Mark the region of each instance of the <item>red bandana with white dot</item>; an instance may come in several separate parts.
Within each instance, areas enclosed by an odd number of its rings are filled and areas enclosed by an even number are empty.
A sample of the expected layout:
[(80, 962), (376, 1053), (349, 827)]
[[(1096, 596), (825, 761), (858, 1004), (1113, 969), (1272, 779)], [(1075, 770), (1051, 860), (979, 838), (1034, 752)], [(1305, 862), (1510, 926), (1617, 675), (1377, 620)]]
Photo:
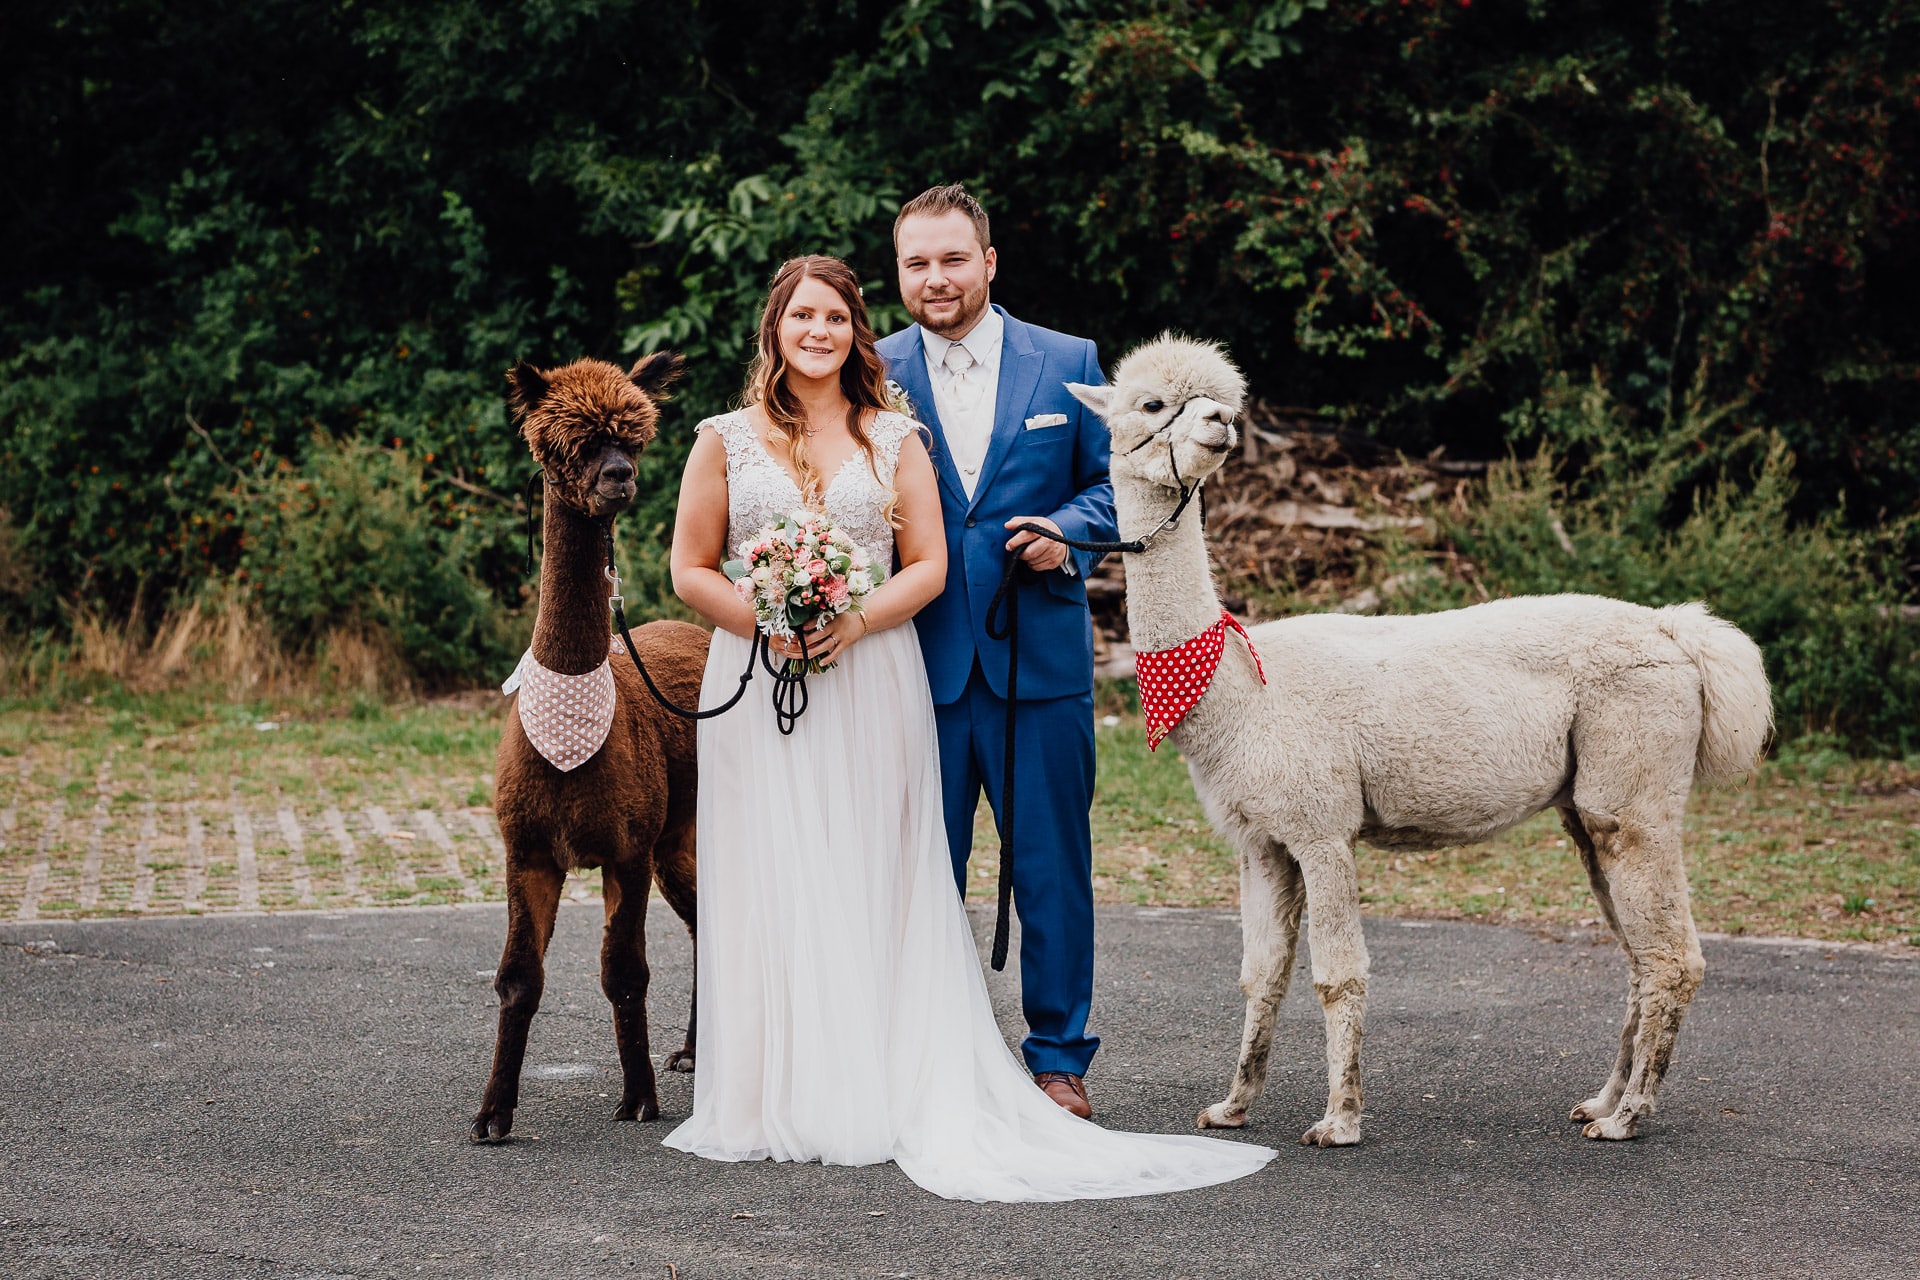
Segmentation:
[(1243, 626), (1223, 608), (1219, 620), (1198, 636), (1171, 650), (1135, 654), (1136, 671), (1150, 750), (1156, 748), (1207, 692), (1224, 650), (1227, 626), (1242, 635), (1263, 685), (1265, 681), (1263, 665)]

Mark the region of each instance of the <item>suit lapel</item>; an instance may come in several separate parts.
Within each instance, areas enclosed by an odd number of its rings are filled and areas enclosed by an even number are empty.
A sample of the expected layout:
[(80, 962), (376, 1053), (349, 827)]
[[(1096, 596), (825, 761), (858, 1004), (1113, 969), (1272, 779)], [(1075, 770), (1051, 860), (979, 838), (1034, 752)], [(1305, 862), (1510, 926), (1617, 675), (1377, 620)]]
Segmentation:
[(1001, 364), (992, 434), (970, 510), (985, 496), (1012, 447), (1041, 379), (1045, 355), (1033, 345), (1025, 326), (996, 306), (1002, 317), (1004, 326)]
[(922, 329), (916, 324), (912, 328), (913, 340), (898, 368), (898, 381), (907, 394), (919, 421), (930, 430), (934, 438), (933, 460), (941, 483), (948, 489), (954, 501), (963, 507), (969, 505), (965, 490), (953, 461), (929, 378)]

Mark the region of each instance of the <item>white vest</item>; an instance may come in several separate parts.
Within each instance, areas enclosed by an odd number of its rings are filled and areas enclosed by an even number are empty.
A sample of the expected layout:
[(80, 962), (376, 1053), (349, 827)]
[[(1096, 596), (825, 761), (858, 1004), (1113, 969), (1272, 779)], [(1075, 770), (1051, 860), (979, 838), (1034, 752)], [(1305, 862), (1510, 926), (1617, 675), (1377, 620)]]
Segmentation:
[(945, 357), (952, 342), (922, 329), (930, 384), (947, 444), (968, 498), (973, 498), (992, 435), (1003, 352), (1004, 322), (990, 307), (973, 329), (959, 340), (978, 364), (967, 376), (978, 387), (978, 400), (972, 411), (962, 411), (952, 392), (953, 373), (946, 366)]

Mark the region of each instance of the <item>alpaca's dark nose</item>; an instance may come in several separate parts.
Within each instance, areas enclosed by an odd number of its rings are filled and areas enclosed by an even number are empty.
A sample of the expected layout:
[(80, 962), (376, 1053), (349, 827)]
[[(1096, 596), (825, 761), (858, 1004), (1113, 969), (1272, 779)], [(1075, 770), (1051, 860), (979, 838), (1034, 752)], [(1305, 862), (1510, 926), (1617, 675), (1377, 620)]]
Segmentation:
[(609, 449), (599, 459), (597, 472), (593, 480), (590, 504), (596, 515), (623, 509), (636, 495), (636, 468), (632, 459), (618, 450)]

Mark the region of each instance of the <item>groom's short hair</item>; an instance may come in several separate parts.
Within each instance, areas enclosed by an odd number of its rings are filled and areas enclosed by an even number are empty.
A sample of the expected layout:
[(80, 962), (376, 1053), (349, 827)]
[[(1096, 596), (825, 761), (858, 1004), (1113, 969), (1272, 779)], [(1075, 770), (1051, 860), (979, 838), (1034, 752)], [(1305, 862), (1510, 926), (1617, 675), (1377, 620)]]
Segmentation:
[(909, 217), (925, 215), (938, 216), (955, 211), (963, 212), (973, 224), (983, 252), (991, 246), (989, 219), (981, 204), (958, 182), (929, 188), (905, 204), (900, 210), (894, 225), (894, 238), (897, 247), (899, 228)]

